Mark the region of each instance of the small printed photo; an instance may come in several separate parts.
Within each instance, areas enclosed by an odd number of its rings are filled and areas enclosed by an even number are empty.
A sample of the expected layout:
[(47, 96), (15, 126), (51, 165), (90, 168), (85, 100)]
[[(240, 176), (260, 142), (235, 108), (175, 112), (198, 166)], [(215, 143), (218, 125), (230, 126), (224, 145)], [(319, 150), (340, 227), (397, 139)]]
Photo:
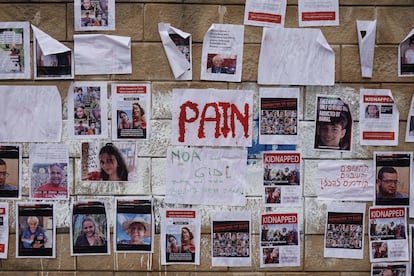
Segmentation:
[(108, 253), (108, 238), (109, 234), (107, 231), (107, 220), (105, 214), (73, 214), (73, 225), (72, 227), (73, 231), (72, 235), (73, 239), (73, 254), (85, 254), (104, 253)]
[(373, 257), (374, 259), (383, 258), (388, 258), (388, 246), (387, 242), (373, 242), (372, 245), (372, 251)]
[(277, 247), (271, 247), (269, 248), (262, 248), (263, 252), (263, 264), (279, 264), (279, 248)]
[(80, 86), (74, 87), (73, 104), (73, 113), (68, 115), (74, 118), (74, 136), (100, 135), (101, 133), (102, 120), (101, 115), (101, 87), (99, 86), (94, 87), (90, 86)]
[(208, 54), (207, 59), (207, 73), (228, 74), (235, 74), (236, 70), (237, 60), (237, 56), (235, 55), (224, 55), (215, 53), (213, 54)]
[(0, 149), (0, 198), (19, 198), (19, 188), (21, 165), (21, 155), (20, 146), (11, 146), (1, 146)]
[(36, 73), (35, 78), (44, 79), (51, 79), (55, 78), (57, 79), (62, 78), (60, 79), (67, 78), (73, 78), (73, 72), (72, 68), (73, 64), (72, 61), (73, 59), (71, 51), (56, 54), (44, 55), (36, 39), (36, 52), (35, 50), (36, 58)]
[(410, 76), (414, 75), (414, 34), (410, 34), (400, 45), (399, 48), (399, 55), (400, 53), (399, 62), (400, 66), (399, 68), (399, 72), (401, 76)]
[(376, 119), (380, 118), (380, 105), (370, 104), (366, 106), (365, 111), (365, 118), (371, 118)]
[(281, 202), (281, 188), (279, 187), (266, 187), (265, 190), (265, 203), (270, 204), (280, 204)]
[(46, 163), (33, 163), (31, 170), (31, 194), (33, 198), (57, 198), (64, 199), (68, 198), (68, 173), (67, 171), (68, 167), (68, 163), (54, 163), (50, 164)]
[(151, 214), (145, 214), (123, 213), (117, 213), (117, 240), (116, 242), (118, 250), (134, 250), (151, 251), (151, 238), (152, 234), (151, 221)]

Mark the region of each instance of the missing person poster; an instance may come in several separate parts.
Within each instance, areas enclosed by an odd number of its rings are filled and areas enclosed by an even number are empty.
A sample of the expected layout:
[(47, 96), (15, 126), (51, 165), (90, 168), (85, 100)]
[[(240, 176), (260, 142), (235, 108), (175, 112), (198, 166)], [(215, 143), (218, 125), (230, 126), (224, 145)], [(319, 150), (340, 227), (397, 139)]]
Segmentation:
[(413, 152), (374, 152), (374, 162), (376, 177), (376, 184), (375, 205), (391, 205), (408, 206), (410, 203), (410, 198), (409, 196), (411, 188), (411, 183), (413, 156)]
[(16, 258), (55, 258), (56, 246), (56, 222), (54, 212), (54, 203), (48, 203), (26, 202), (24, 203), (18, 202), (16, 205), (17, 214), (16, 219)]
[(120, 197), (116, 199), (116, 219), (115, 217), (116, 224), (114, 236), (115, 252), (124, 253), (137, 253), (141, 252), (146, 253), (153, 253), (154, 236), (153, 215), (153, 208), (152, 199), (149, 197), (144, 197), (128, 198)]
[(245, 6), (244, 21), (244, 25), (249, 25), (267, 27), (284, 27), (286, 10), (287, 0), (246, 0)]
[(216, 212), (211, 214), (212, 240), (212, 266), (221, 266), (236, 267), (251, 266), (252, 259), (251, 246), (251, 213), (246, 211), (236, 211), (232, 212)]
[(259, 123), (259, 142), (262, 144), (298, 144), (299, 140), (299, 120), (298, 115), (300, 88), (260, 88), (259, 91), (260, 102)]
[(6, 202), (0, 202), (0, 259), (7, 259), (8, 253), (9, 233), (9, 218), (8, 220), (9, 214), (9, 204)]
[(29, 79), (31, 74), (30, 61), (30, 26), (29, 22), (0, 22), (0, 79)]
[(178, 264), (187, 264), (200, 265), (200, 259), (201, 219), (201, 215), (199, 211), (194, 209), (161, 209), (161, 265)]
[(137, 180), (137, 147), (136, 142), (116, 142), (112, 143), (98, 142), (83, 142), (81, 150), (81, 177), (82, 181), (101, 181), (132, 182)]
[(327, 216), (324, 240), (324, 258), (338, 258), (363, 259), (364, 245), (364, 227), (366, 204), (364, 203), (347, 203), (331, 202), (327, 208)]
[(359, 120), (360, 132), (360, 145), (383, 146), (394, 146), (398, 145), (398, 136), (399, 130), (398, 126), (399, 118), (399, 111), (394, 101), (391, 90), (387, 89), (360, 89), (360, 116)]
[(409, 263), (405, 262), (382, 262), (378, 263), (372, 263), (371, 266), (371, 276), (401, 276), (410, 275)]
[(90, 31), (115, 30), (115, 0), (75, 0), (74, 5), (75, 31)]
[(30, 144), (30, 152), (29, 156), (30, 170), (30, 179), (31, 183), (30, 188), (30, 198), (69, 199), (70, 184), (69, 186), (70, 181), (68, 177), (70, 175), (69, 168), (69, 156), (68, 149), (66, 144), (54, 144), (49, 143), (45, 144)]
[(68, 135), (72, 138), (79, 139), (102, 138), (107, 138), (108, 134), (107, 127), (107, 86), (106, 82), (74, 82), (70, 87), (68, 91)]
[(369, 210), (369, 231), (370, 258), (371, 262), (408, 261), (409, 258), (408, 247), (407, 224), (406, 207), (371, 207)]
[(298, 228), (298, 213), (268, 213), (261, 215), (260, 253), (260, 267), (275, 267), (300, 266), (300, 234)]
[(0, 146), (0, 198), (20, 198), (21, 194), (21, 182), (22, 160), (21, 145), (7, 145), (5, 144)]
[(305, 0), (298, 0), (299, 27), (318, 26), (339, 26), (339, 0), (311, 0), (313, 1)]
[(314, 148), (321, 150), (350, 151), (352, 142), (352, 118), (348, 104), (346, 103), (340, 98), (336, 96), (322, 95), (317, 95), (316, 112), (316, 122), (315, 141)]
[(318, 199), (320, 200), (361, 201), (374, 201), (375, 181), (375, 172), (373, 168), (372, 161), (362, 160), (318, 160), (317, 182), (319, 183), (317, 191)]
[(71, 235), (71, 256), (90, 255), (110, 255), (109, 230), (109, 224), (107, 219), (105, 203), (101, 201), (81, 201), (79, 202), (75, 202), (72, 207), (72, 220), (70, 233)]
[(268, 207), (285, 206), (300, 206), (302, 203), (302, 189), (300, 177), (301, 167), (301, 157), (299, 152), (276, 151), (278, 152), (263, 152), (263, 178), (264, 190), (263, 192), (264, 206)]
[(150, 93), (150, 84), (112, 84), (112, 136), (113, 140), (123, 140), (148, 139), (150, 131), (150, 124), (147, 120), (150, 116), (151, 112), (150, 108), (151, 104)]
[(409, 108), (407, 121), (406, 128), (406, 132), (405, 141), (408, 142), (414, 142), (414, 96), (413, 94), (411, 101), (410, 108)]

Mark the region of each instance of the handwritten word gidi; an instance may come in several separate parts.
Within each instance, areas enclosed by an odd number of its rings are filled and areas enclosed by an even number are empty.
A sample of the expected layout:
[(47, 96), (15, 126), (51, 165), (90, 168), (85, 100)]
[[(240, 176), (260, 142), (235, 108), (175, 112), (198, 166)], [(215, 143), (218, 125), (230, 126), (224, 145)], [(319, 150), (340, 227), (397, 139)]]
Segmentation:
[(242, 126), (244, 133), (244, 137), (249, 137), (249, 103), (244, 103), (244, 112), (242, 113), (235, 104), (228, 102), (213, 102), (207, 103), (201, 108), (198, 104), (191, 101), (187, 101), (180, 106), (179, 123), (179, 133), (178, 142), (185, 142), (186, 126), (192, 124), (191, 128), (198, 129), (198, 138), (202, 139), (206, 138), (205, 127), (206, 122), (215, 124), (214, 138), (218, 138), (222, 135), (226, 139), (231, 132), (231, 137), (236, 138), (236, 121)]

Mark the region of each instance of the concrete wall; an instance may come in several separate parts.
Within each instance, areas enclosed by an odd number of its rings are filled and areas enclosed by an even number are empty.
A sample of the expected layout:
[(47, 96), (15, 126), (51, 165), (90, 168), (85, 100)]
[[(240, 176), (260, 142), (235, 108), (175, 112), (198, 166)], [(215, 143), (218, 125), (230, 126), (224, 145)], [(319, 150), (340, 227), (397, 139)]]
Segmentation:
[[(318, 159), (372, 159), (373, 151), (394, 150), (403, 151), (412, 150), (414, 145), (404, 142), (404, 134), (409, 105), (413, 92), (413, 78), (397, 78), (397, 61), (398, 45), (414, 25), (414, 0), (340, 0), (340, 26), (321, 28), (336, 55), (335, 87), (301, 87), (301, 104), (300, 121), (301, 141), (298, 147), (303, 157), (303, 208), (297, 209), (301, 216), (301, 263), (299, 267), (271, 269), (259, 269), (259, 215), (267, 210), (262, 206), (260, 184), (255, 180), (260, 179), (260, 163), (249, 167), (248, 202), (245, 208), (234, 208), (218, 206), (202, 206), (201, 266), (183, 265), (161, 266), (159, 247), (159, 209), (166, 206), (163, 201), (165, 193), (165, 156), (171, 130), (171, 93), (173, 88), (253, 89), (258, 99), (257, 70), (262, 30), (258, 27), (246, 26), (242, 83), (208, 82), (200, 81), (200, 67), (202, 40), (211, 23), (243, 24), (244, 0), (122, 0), (116, 2), (116, 31), (104, 33), (129, 36), (133, 39), (132, 52), (133, 74), (127, 75), (76, 76), (76, 80), (98, 80), (112, 82), (132, 81), (149, 82), (152, 90), (151, 139), (147, 142), (139, 144), (139, 182), (126, 184), (103, 183), (85, 184), (80, 182), (80, 141), (72, 141), (67, 138), (66, 127), (66, 97), (70, 81), (0, 81), (0, 85), (57, 85), (63, 98), (64, 131), (62, 140), (69, 145), (72, 177), (71, 201), (57, 203), (57, 259), (15, 259), (15, 201), (10, 201), (10, 220), (9, 259), (0, 261), (0, 275), (20, 275), (22, 270), (27, 275), (88, 275), (96, 271), (101, 275), (201, 275), (271, 275), (368, 276), (370, 269), (367, 236), (365, 240), (364, 260), (323, 258), (323, 237), (326, 203), (317, 200), (315, 178)], [(155, 199), (156, 227), (155, 254), (112, 254), (108, 256), (71, 257), (69, 240), (70, 206), (72, 201), (85, 198), (100, 198), (108, 204), (110, 212), (114, 213), (113, 195), (143, 195), (153, 195)], [(358, 121), (354, 123), (353, 151), (349, 153), (330, 153), (313, 151), (312, 139), (314, 131), (315, 94), (333, 93), (340, 96), (351, 105), (354, 119), (359, 117), (359, 88), (391, 88), (400, 112), (400, 139), (397, 147), (381, 147), (359, 146), (358, 141)], [(253, 217), (253, 262), (250, 268), (211, 267), (210, 226), (209, 217), (212, 211), (236, 209), (251, 210)], [(0, 0), (0, 21), (28, 21), (72, 48), (74, 31), (73, 0)], [(157, 30), (158, 22), (167, 22), (193, 35), (193, 82), (176, 82), (171, 72)], [(377, 32), (373, 78), (361, 79), (356, 29), (356, 19), (363, 20), (377, 20)], [(23, 201), (27, 200), (29, 192), (28, 161), (28, 144), (23, 144)], [(285, 27), (298, 27), (297, 0), (288, 0)]]

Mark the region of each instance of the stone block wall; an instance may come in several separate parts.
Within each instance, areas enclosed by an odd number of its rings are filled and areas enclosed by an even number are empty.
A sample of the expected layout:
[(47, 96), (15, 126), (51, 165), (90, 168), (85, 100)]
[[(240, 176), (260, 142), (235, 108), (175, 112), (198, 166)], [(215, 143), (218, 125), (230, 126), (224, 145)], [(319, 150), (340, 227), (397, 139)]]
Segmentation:
[[(260, 179), (261, 168), (260, 161), (248, 168), (247, 206), (243, 207), (201, 206), (202, 214), (201, 266), (185, 265), (162, 266), (160, 262), (159, 239), (159, 210), (163, 207), (184, 207), (164, 204), (165, 188), (166, 149), (169, 144), (171, 129), (171, 108), (172, 88), (185, 88), (253, 89), (258, 100), (257, 70), (262, 31), (261, 27), (245, 26), (245, 38), (242, 83), (233, 83), (200, 81), (200, 68), (202, 41), (204, 35), (212, 23), (243, 24), (244, 0), (116, 0), (116, 31), (108, 31), (103, 33), (132, 37), (132, 57), (133, 73), (128, 75), (108, 75), (76, 76), (75, 80), (80, 81), (98, 80), (110, 83), (129, 81), (150, 83), (152, 92), (152, 110), (150, 117), (152, 132), (149, 141), (138, 143), (139, 183), (81, 183), (80, 178), (80, 141), (69, 141), (66, 130), (67, 105), (67, 90), (71, 81), (0, 80), (0, 85), (57, 85), (62, 97), (64, 125), (62, 141), (69, 145), (71, 181), (70, 201), (57, 203), (57, 246), (56, 259), (15, 259), (15, 201), (10, 201), (10, 219), (9, 258), (0, 262), (0, 275), (65, 275), (163, 275), (205, 276), (214, 275), (272, 275), (370, 276), (367, 236), (363, 260), (323, 258), (323, 237), (325, 218), (326, 202), (317, 200), (315, 177), (318, 159), (372, 159), (373, 151), (413, 151), (413, 144), (404, 142), (406, 120), (413, 91), (414, 77), (399, 78), (397, 72), (398, 44), (414, 26), (414, 0), (340, 0), (340, 26), (320, 28), (335, 52), (336, 60), (335, 86), (329, 87), (301, 86), (300, 125), (301, 141), (297, 148), (302, 152), (303, 162), (302, 182), (303, 186), (303, 207), (296, 210), (300, 213), (301, 249), (301, 263), (299, 267), (260, 269), (259, 264), (259, 215), (270, 210), (262, 207)], [(95, 198), (102, 199), (107, 203), (110, 213), (114, 212), (113, 196), (150, 195), (154, 196), (156, 221), (155, 250), (153, 254), (112, 254), (108, 256), (91, 256), (71, 257), (69, 240), (70, 206), (74, 200)], [(211, 267), (210, 213), (220, 210), (251, 210), (253, 225), (252, 248), (252, 266), (240, 268)], [(400, 112), (400, 135), (398, 146), (394, 147), (359, 146), (358, 139), (359, 88), (382, 88), (391, 89)], [(73, 49), (74, 21), (72, 0), (0, 0), (0, 21), (28, 21)], [(353, 151), (348, 153), (320, 152), (313, 150), (313, 140), (308, 138), (314, 136), (315, 100), (317, 94), (337, 94), (350, 104), (354, 121)], [(173, 77), (158, 34), (157, 27), (158, 22), (166, 22), (193, 35), (193, 81), (177, 82)], [(356, 20), (377, 20), (377, 31), (373, 77), (368, 79), (361, 78), (356, 28)], [(29, 191), (28, 144), (23, 144), (23, 202), (28, 199)], [(298, 27), (297, 0), (288, 0), (285, 28)], [(109, 217), (112, 230), (113, 218)], [(257, 117), (257, 105), (254, 110)]]

